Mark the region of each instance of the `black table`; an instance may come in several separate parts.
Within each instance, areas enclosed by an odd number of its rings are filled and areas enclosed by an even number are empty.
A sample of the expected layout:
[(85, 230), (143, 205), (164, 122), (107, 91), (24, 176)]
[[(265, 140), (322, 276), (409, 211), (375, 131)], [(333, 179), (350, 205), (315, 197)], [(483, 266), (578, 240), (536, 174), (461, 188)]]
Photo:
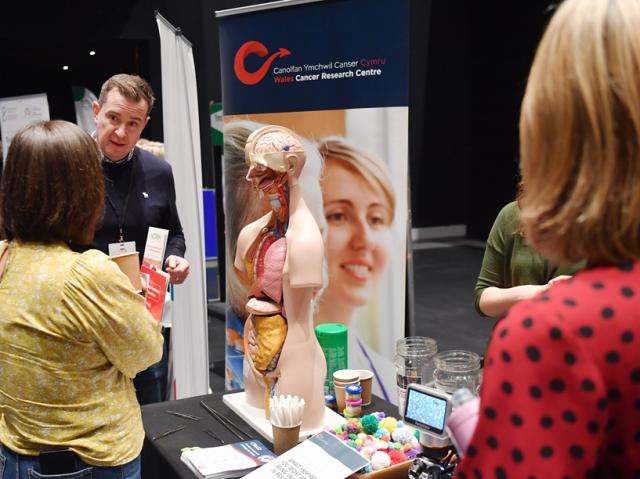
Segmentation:
[[(224, 415), (248, 433), (255, 439), (259, 439), (271, 449), (272, 445), (223, 403), (222, 397), (226, 392), (146, 405), (142, 407), (142, 415), (145, 432), (145, 439), (142, 455), (142, 479), (172, 479), (176, 478), (192, 479), (196, 476), (180, 460), (181, 449), (185, 447), (211, 447), (221, 445), (218, 441), (206, 433), (207, 428), (214, 431), (217, 436), (228, 444), (241, 441), (225, 428), (200, 405), (201, 400), (209, 406)], [(374, 397), (371, 404), (363, 408), (363, 414), (382, 411), (391, 416), (398, 418), (398, 410), (396, 406), (382, 399)], [(174, 411), (201, 417), (196, 421), (171, 415), (165, 411)], [(186, 426), (181, 430), (153, 441), (153, 437), (181, 426)]]

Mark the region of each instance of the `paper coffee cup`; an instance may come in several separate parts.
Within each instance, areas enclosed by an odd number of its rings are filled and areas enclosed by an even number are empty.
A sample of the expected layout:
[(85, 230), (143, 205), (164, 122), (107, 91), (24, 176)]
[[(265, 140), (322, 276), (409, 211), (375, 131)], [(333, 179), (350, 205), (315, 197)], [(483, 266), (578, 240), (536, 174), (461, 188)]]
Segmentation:
[(272, 423), (272, 425), (274, 452), (278, 455), (280, 455), (297, 445), (299, 438), (301, 423), (294, 426), (283, 427)]
[(362, 405), (365, 406), (370, 404), (372, 400), (372, 393), (373, 373), (368, 370), (358, 370), (359, 374), (359, 380), (362, 391), (361, 395), (362, 399)]
[(341, 369), (343, 370), (338, 370), (333, 373), (333, 384), (336, 385), (344, 386), (357, 383), (359, 380), (359, 373), (357, 370), (345, 369)]
[(345, 387), (338, 385), (334, 385), (334, 390), (336, 401), (337, 412), (342, 415), (346, 404), (345, 405), (346, 396), (345, 391)]
[(132, 252), (110, 257), (119, 267), (122, 272), (128, 277), (135, 291), (139, 292), (142, 291), (142, 287), (140, 277), (140, 268), (138, 252)]

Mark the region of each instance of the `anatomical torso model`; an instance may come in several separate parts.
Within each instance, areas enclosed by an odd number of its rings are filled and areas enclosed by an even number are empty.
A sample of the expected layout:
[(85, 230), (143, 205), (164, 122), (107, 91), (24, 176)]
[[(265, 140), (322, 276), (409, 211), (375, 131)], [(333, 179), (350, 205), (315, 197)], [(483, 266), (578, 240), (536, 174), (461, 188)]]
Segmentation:
[(247, 276), (251, 286), (246, 307), (250, 314), (245, 324), (245, 353), (244, 382), (247, 402), (254, 407), (264, 408), (268, 418), (269, 397), (276, 394), (291, 394), (303, 398), (306, 402), (302, 423), (302, 429), (320, 428), (324, 423), (324, 398), (323, 387), (326, 370), (324, 356), (314, 334), (313, 303), (315, 293), (321, 288), (324, 247), (321, 233), (303, 198), (298, 182), (305, 160), (305, 153), (300, 141), (294, 133), (284, 127), (267, 126), (255, 131), (247, 140), (245, 155), (249, 168), (247, 179), (269, 203), (272, 211), (243, 228), (238, 238), (234, 264), (239, 271)]

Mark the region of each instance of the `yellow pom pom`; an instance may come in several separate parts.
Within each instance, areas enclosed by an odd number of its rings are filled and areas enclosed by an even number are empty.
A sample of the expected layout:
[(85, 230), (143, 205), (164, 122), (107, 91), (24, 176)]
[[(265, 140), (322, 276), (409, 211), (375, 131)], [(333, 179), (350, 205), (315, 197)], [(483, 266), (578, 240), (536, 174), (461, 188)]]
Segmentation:
[(380, 421), (379, 424), (379, 428), (383, 428), (392, 433), (395, 429), (398, 421), (395, 418), (391, 417), (386, 417)]

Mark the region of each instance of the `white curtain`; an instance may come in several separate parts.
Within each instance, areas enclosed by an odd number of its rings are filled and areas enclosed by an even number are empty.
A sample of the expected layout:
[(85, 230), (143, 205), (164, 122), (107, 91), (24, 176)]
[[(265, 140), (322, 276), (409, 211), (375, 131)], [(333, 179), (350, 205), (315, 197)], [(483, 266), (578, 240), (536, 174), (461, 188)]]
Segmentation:
[(196, 78), (191, 44), (161, 15), (156, 14), (161, 46), (162, 91), (165, 156), (172, 166), (175, 180), (177, 203), (186, 241), (186, 259), (191, 263), (191, 272), (186, 282), (174, 288), (174, 303), (172, 309), (172, 346), (175, 395), (177, 399), (209, 393), (208, 345), (203, 214), (200, 141)]

